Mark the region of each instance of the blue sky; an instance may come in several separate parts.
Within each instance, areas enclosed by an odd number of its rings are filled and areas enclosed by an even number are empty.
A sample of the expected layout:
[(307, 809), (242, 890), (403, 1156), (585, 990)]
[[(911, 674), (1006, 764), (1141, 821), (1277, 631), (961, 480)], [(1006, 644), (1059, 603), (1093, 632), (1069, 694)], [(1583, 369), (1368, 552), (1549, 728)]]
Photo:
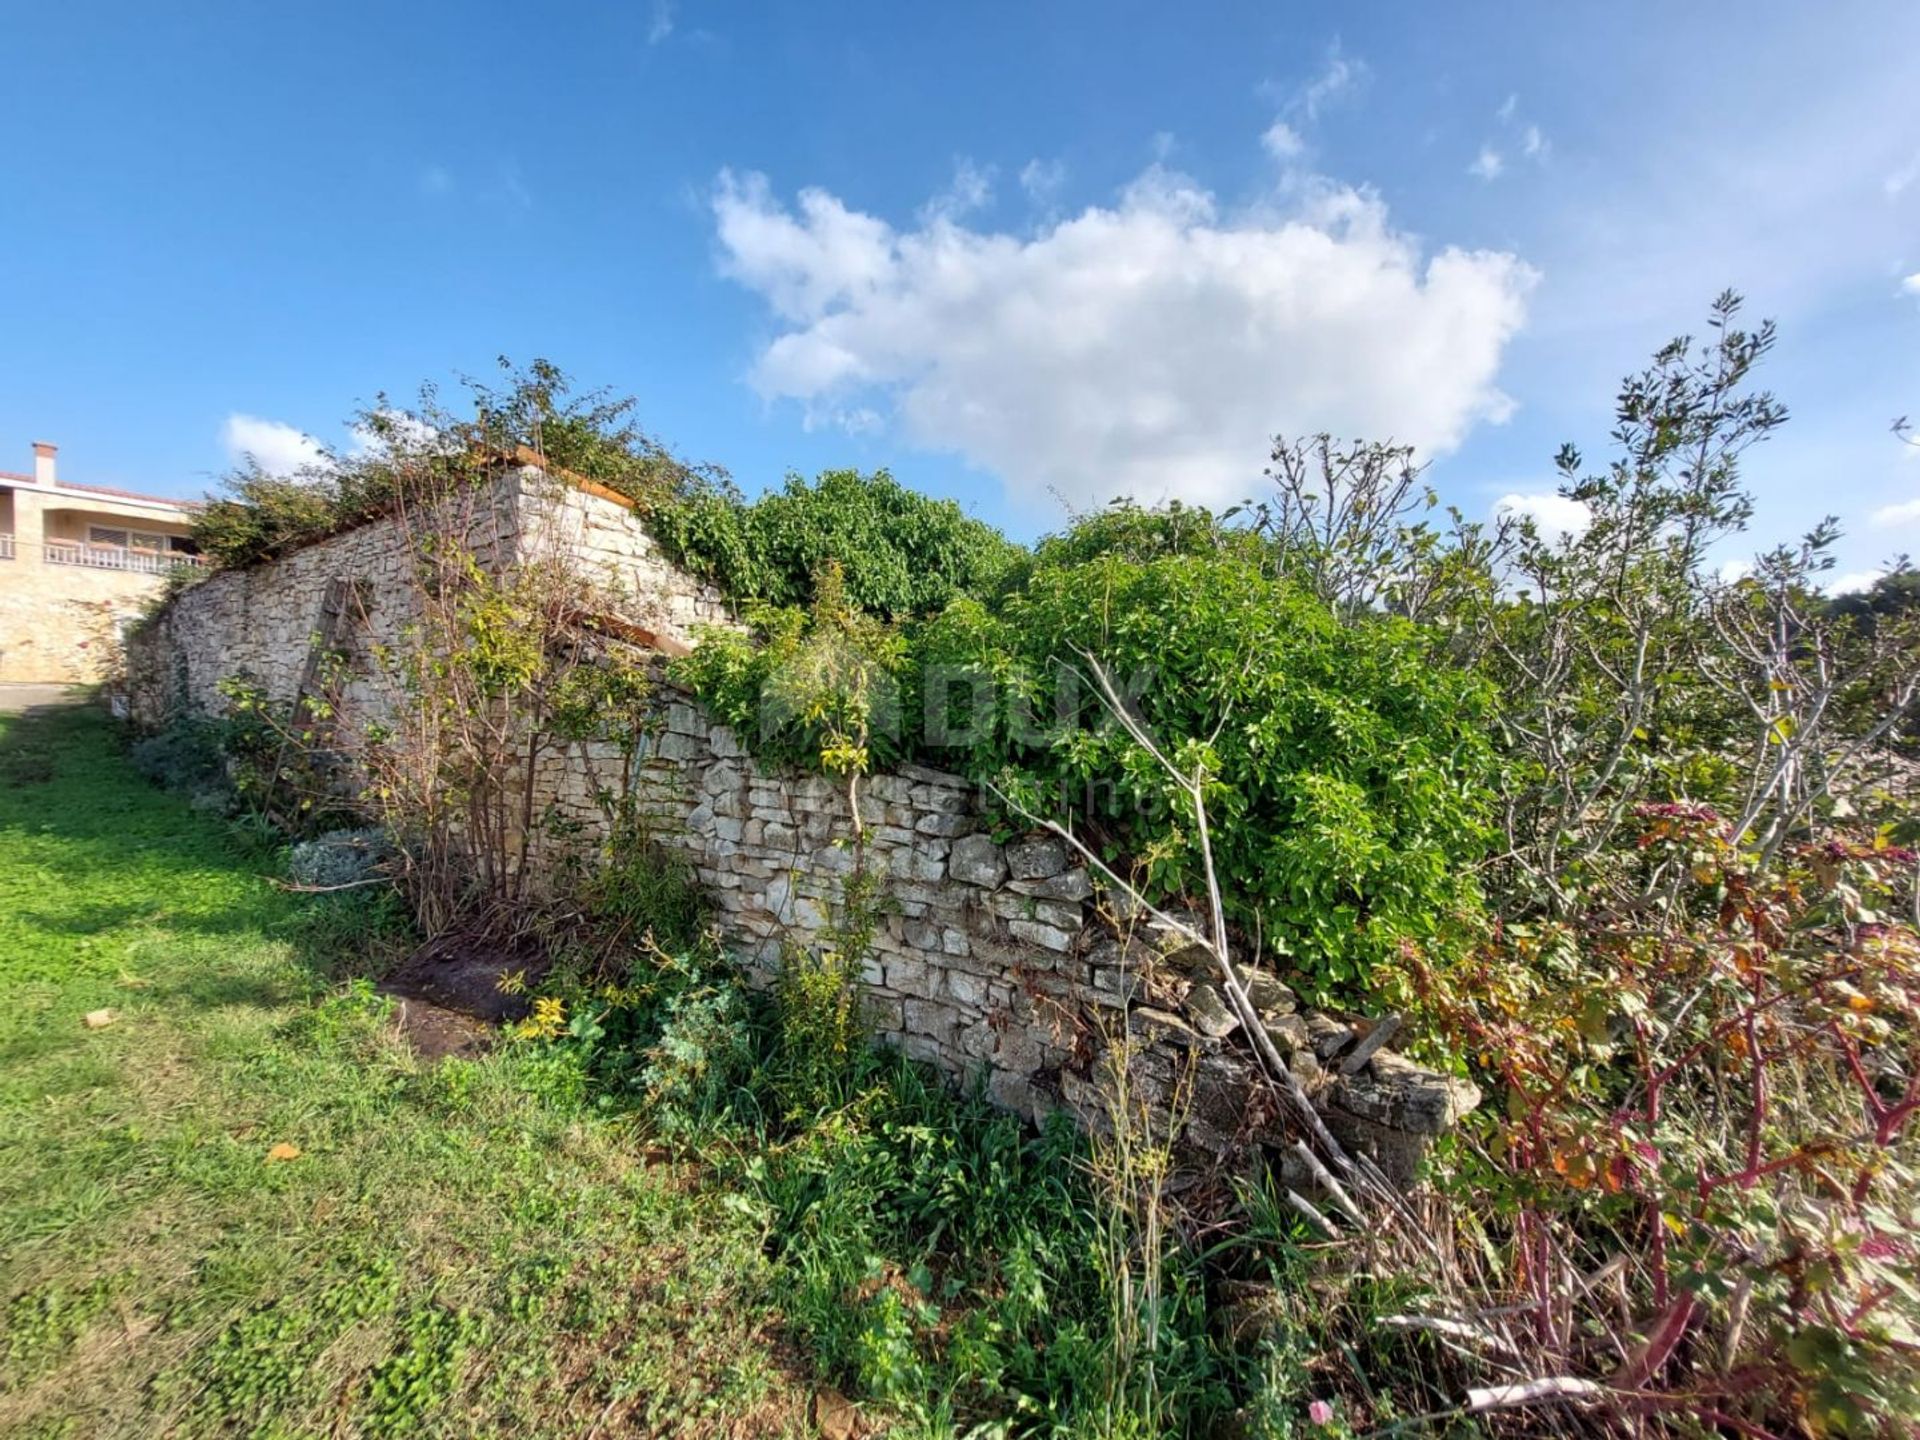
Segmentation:
[(1289, 5), (475, 4), (10, 6), (0, 21), (0, 205), (0, 468), (25, 468), (30, 439), (58, 441), (67, 478), (179, 494), (204, 490), (242, 445), (297, 454), (283, 426), (342, 441), (341, 417), (372, 395), (536, 355), (640, 398), (647, 424), (691, 457), (723, 463), (750, 492), (793, 470), (880, 466), (1027, 536), (1118, 490), (1216, 500), (1256, 491), (1268, 432), (1333, 427), (1421, 441), (1445, 496), (1473, 512), (1551, 489), (1549, 458), (1562, 439), (1602, 455), (1613, 383), (1732, 284), (1784, 332), (1767, 377), (1796, 417), (1751, 465), (1767, 537), (1840, 513), (1850, 574), (1920, 544), (1920, 465), (1886, 431), (1892, 416), (1920, 409), (1920, 8), (1911, 4)]

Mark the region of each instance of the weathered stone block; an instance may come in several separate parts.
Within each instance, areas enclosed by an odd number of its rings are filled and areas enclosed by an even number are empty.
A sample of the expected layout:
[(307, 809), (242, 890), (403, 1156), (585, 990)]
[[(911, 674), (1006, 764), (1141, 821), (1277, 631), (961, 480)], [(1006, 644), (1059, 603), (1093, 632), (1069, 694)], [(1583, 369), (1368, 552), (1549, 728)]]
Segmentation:
[(933, 1037), (944, 1045), (951, 1043), (954, 1037), (955, 1015), (951, 1008), (943, 1003), (921, 999), (906, 999), (904, 1003), (904, 1028), (910, 1032)]
[(1008, 846), (1006, 857), (1009, 870), (1015, 880), (1040, 880), (1056, 875), (1067, 869), (1068, 864), (1066, 848), (1060, 840), (1045, 839)]
[(911, 802), (917, 809), (945, 814), (964, 815), (973, 812), (973, 800), (970, 788), (959, 786), (916, 784), (912, 791)]
[(995, 1070), (1017, 1074), (1030, 1074), (1042, 1065), (1044, 1058), (1043, 1044), (1040, 1038), (1024, 1027), (1014, 1025), (1000, 1031), (993, 1052)]
[(1085, 868), (1076, 867), (1042, 880), (1011, 880), (1006, 888), (1017, 894), (1064, 902), (1083, 902), (1093, 896), (1094, 888)]
[(925, 961), (917, 958), (888, 959), (886, 966), (886, 982), (891, 988), (904, 994), (924, 998), (932, 996), (938, 987), (935, 977)]
[(1327, 1093), (1328, 1106), (1390, 1128), (1428, 1136), (1443, 1133), (1478, 1106), (1482, 1095), (1471, 1082), (1426, 1070), (1399, 1056), (1385, 1051), (1376, 1054), (1365, 1072), (1337, 1077)]
[(855, 866), (854, 850), (849, 846), (835, 844), (821, 847), (813, 852), (811, 859), (812, 870), (818, 875), (833, 876), (845, 876), (851, 874)]
[(1297, 1051), (1311, 1051), (1311, 1036), (1304, 1019), (1297, 1014), (1264, 1016), (1265, 1028), (1276, 1048), (1284, 1055)]
[(987, 889), (997, 885), (1007, 876), (1007, 861), (1000, 847), (984, 834), (973, 834), (956, 839), (948, 863), (948, 870), (954, 880)]
[(704, 748), (699, 740), (686, 734), (671, 731), (657, 737), (654, 746), (656, 755), (665, 760), (683, 762), (696, 758)]
[(1240, 978), (1256, 1013), (1266, 1018), (1295, 1013), (1297, 1007), (1297, 997), (1292, 989), (1264, 970), (1240, 969)]
[(1063, 953), (1071, 950), (1078, 934), (1077, 930), (1060, 928), (1035, 920), (1016, 919), (1008, 922), (1008, 931), (1018, 939), (1050, 951)]
[(1187, 1017), (1201, 1033), (1216, 1039), (1223, 1038), (1239, 1028), (1240, 1022), (1220, 989), (1211, 983), (1204, 982), (1193, 985), (1186, 998)]
[(1081, 928), (1083, 916), (1079, 907), (1064, 902), (1044, 900), (999, 889), (988, 897), (988, 907), (992, 913), (1006, 919), (1036, 921), (1055, 928), (1077, 931)]
[(958, 1003), (977, 1009), (984, 1010), (990, 1002), (990, 984), (985, 978), (958, 970), (948, 970), (946, 979), (949, 992)]
[(942, 838), (952, 838), (968, 834), (977, 823), (966, 815), (934, 812), (919, 815), (912, 826), (919, 835)]

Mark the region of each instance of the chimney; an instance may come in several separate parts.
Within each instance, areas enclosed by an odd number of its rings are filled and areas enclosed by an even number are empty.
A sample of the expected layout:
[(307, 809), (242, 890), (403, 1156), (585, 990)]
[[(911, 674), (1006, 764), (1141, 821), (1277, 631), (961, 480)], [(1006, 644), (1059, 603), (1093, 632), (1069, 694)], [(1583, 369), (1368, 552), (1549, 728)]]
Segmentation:
[(34, 442), (34, 484), (53, 488), (56, 484), (56, 463), (57, 445), (47, 442)]

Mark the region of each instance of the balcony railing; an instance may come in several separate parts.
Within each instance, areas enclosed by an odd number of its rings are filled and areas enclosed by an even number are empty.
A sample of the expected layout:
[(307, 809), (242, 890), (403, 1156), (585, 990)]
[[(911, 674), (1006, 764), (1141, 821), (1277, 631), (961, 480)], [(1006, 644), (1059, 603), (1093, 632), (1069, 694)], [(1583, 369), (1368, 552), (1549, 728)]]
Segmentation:
[(14, 536), (10, 534), (0, 534), (0, 560), (12, 560), (15, 555), (15, 543)]
[(135, 549), (116, 546), (50, 541), (43, 546), (43, 558), (47, 564), (163, 575), (177, 568), (201, 566), (204, 562), (202, 557), (182, 552)]

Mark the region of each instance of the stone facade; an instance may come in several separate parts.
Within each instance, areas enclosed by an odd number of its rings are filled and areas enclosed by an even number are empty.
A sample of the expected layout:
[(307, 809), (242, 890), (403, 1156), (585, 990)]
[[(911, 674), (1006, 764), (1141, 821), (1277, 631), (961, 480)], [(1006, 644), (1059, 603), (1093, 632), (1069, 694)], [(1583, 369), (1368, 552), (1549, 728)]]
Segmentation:
[[(995, 837), (980, 794), (964, 777), (914, 765), (864, 778), (858, 790), (862, 833), (856, 842), (846, 786), (823, 777), (768, 770), (690, 697), (662, 684), (631, 767), (614, 744), (575, 744), (545, 752), (533, 778), (542, 809), (589, 836), (605, 822), (601, 794), (626, 783), (659, 837), (685, 852), (750, 978), (770, 979), (786, 946), (824, 943), (856, 866), (879, 877), (876, 930), (862, 979), (871, 1020), (881, 1039), (965, 1082), (982, 1081), (995, 1102), (1036, 1119), (1064, 1107), (1088, 1124), (1102, 1124), (1109, 1067), (1124, 1055), (1132, 1093), (1165, 1123), (1177, 1113), (1187, 1142), (1219, 1154), (1281, 1138), (1280, 1109), (1264, 1092), (1250, 1046), (1200, 951), (1164, 925), (1121, 922), (1059, 840), (1038, 836)], [(134, 646), (135, 716), (156, 725), (173, 709), (217, 710), (217, 679), (244, 667), (281, 699), (293, 692), (320, 597), (331, 577), (371, 581), (373, 639), (393, 638), (411, 556), (392, 522), (377, 522), (259, 568), (220, 575), (180, 596)], [(1276, 1045), (1340, 1134), (1405, 1180), (1430, 1140), (1479, 1100), (1471, 1086), (1420, 1070), (1329, 1017), (1304, 1014), (1281, 976), (1249, 975), (1250, 995)], [(720, 598), (671, 567), (629, 513), (608, 499), (553, 488), (536, 474), (504, 487), (484, 537), (492, 564), (564, 552), (595, 568), (631, 618), (682, 644), (695, 623), (726, 618)]]

